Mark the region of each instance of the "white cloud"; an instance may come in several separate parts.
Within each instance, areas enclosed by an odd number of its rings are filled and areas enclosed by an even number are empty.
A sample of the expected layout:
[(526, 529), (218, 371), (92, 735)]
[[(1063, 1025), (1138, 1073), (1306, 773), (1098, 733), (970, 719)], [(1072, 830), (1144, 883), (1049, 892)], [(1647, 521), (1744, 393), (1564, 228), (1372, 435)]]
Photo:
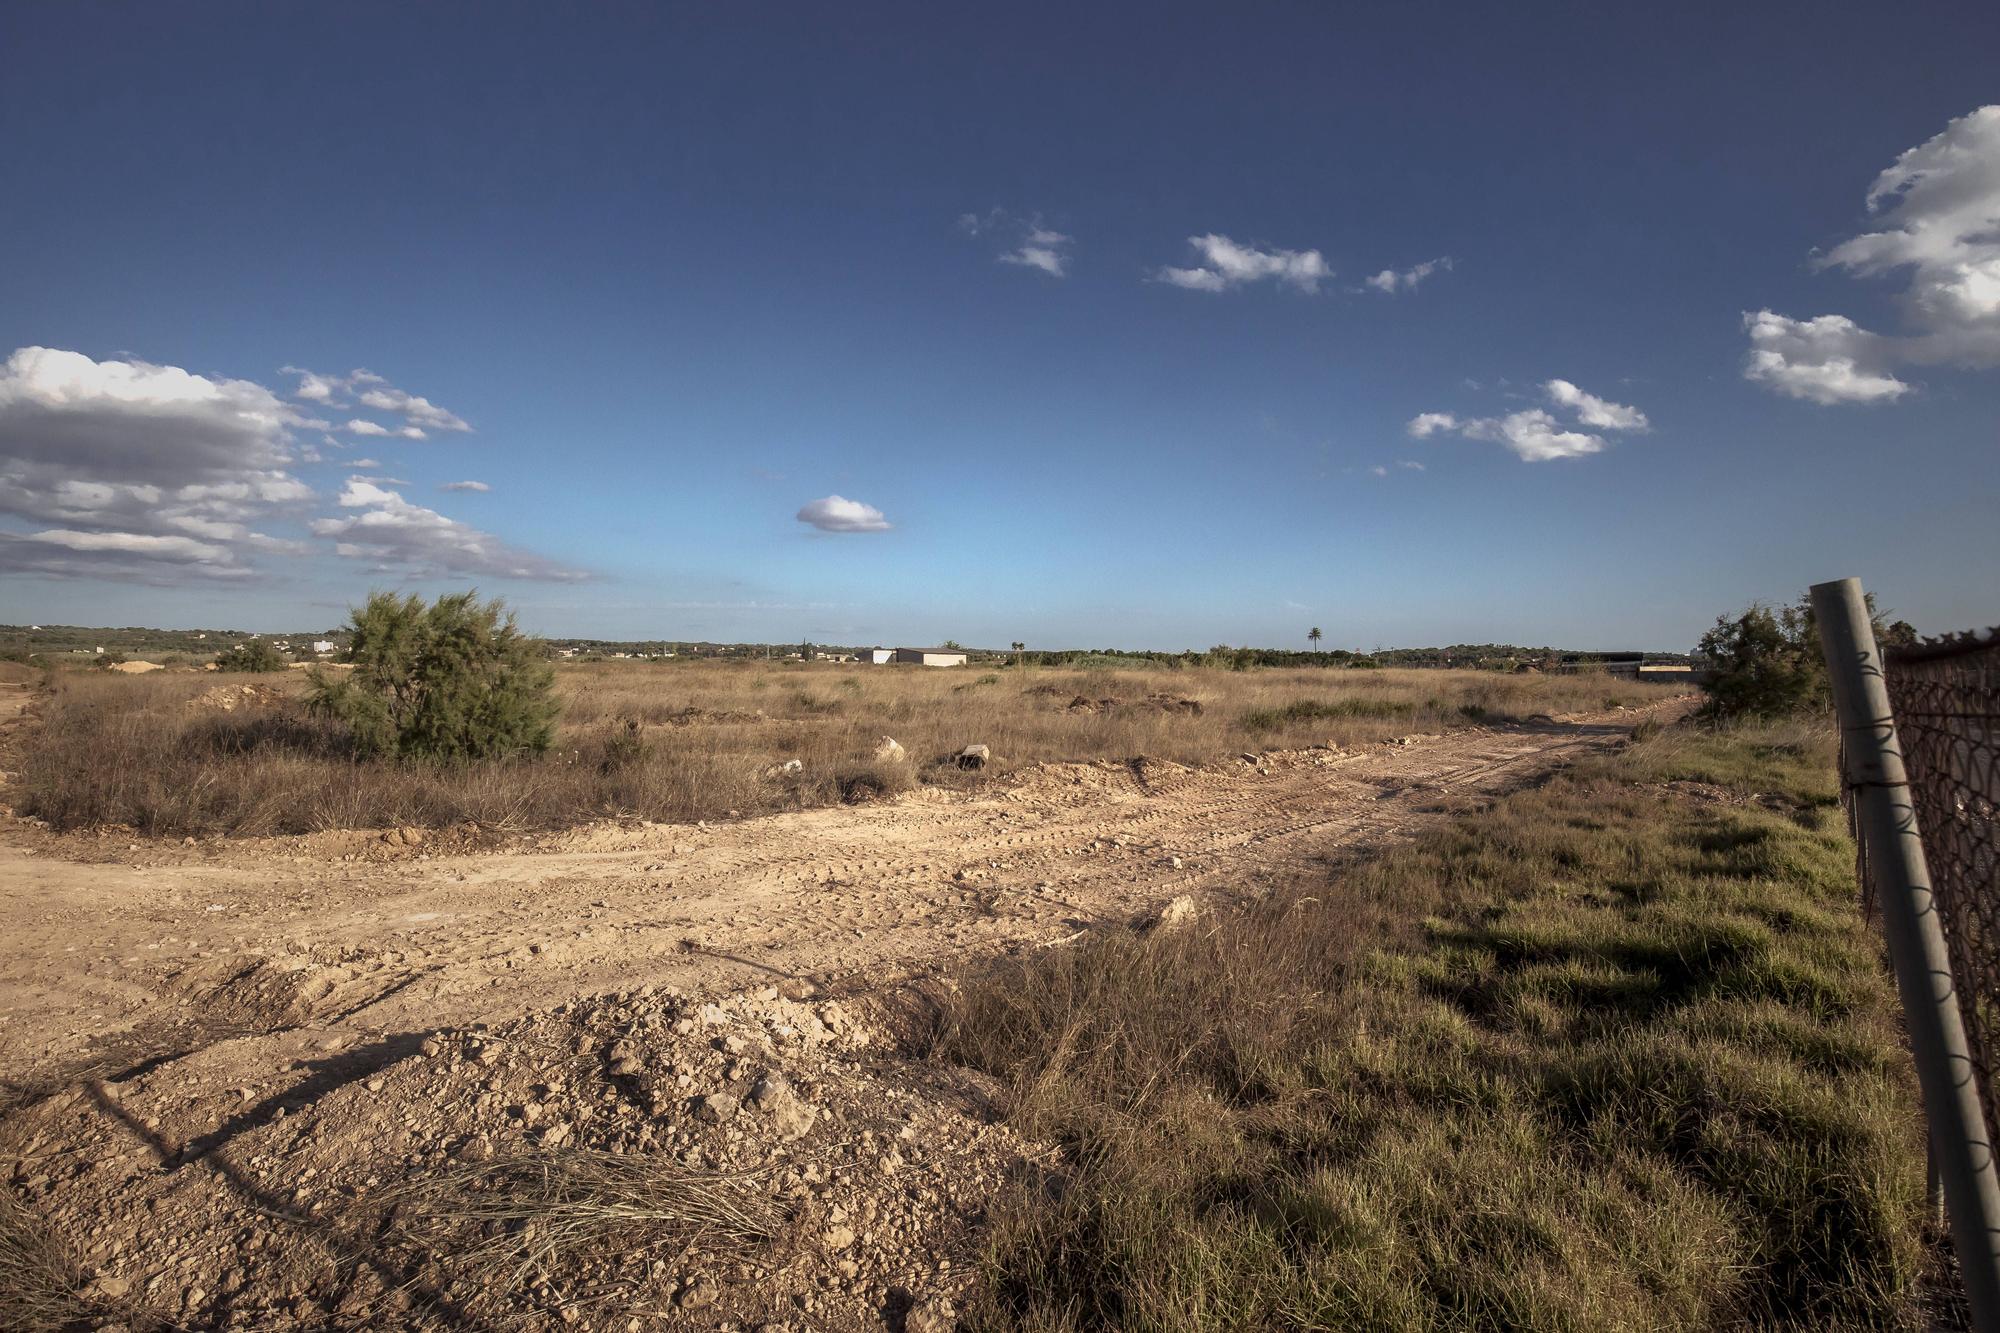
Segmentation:
[(1441, 431), (1455, 431), (1460, 423), (1454, 414), (1447, 412), (1424, 412), (1413, 418), (1407, 425), (1406, 430), (1411, 437), (1420, 439), (1427, 438)]
[(1373, 465), (1368, 470), (1371, 475), (1379, 478), (1388, 476), (1388, 469), (1386, 465)]
[(1743, 316), (1752, 346), (1743, 371), (1746, 378), (1786, 395), (1826, 405), (1893, 401), (1911, 387), (1884, 368), (1891, 356), (1888, 340), (1862, 329), (1845, 316), (1831, 315), (1800, 321), (1765, 310)]
[(1927, 358), (1990, 366), (2000, 361), (2000, 105), (1990, 105), (1950, 122), (1942, 133), (1904, 153), (1874, 181), (1865, 200), (1871, 215), (1887, 205), (1884, 229), (1854, 237), (1829, 252), (1821, 263), (1869, 276), (1909, 267), (1911, 284), (1904, 297), (1915, 322), (1942, 346), (1924, 350)]
[(369, 438), (387, 438), (391, 437), (421, 440), (428, 438), (424, 429), (413, 424), (391, 429), (369, 420), (356, 418), (348, 421), (342, 428), (346, 433)]
[(1400, 460), (1398, 466), (1404, 469), (1420, 471), (1425, 470), (1425, 464), (1419, 461), (1413, 460)]
[(353, 461), (350, 466), (356, 469), (377, 469), (383, 466), (381, 462), (373, 458), (362, 458)]
[(577, 581), (588, 577), (584, 572), (561, 567), (539, 555), (509, 547), (497, 537), (406, 500), (401, 494), (365, 477), (351, 477), (337, 499), (342, 508), (360, 511), (351, 517), (316, 519), (309, 525), (315, 535), (335, 539), (335, 553), (345, 558), (370, 560), (382, 571), (416, 575), (483, 575), (530, 580)]
[(305, 401), (320, 403), (333, 403), (343, 387), (337, 378), (324, 376), (301, 368), (287, 366), (280, 369), (282, 373), (300, 376), (300, 381), (293, 391), (293, 397)]
[(482, 481), (472, 480), (461, 480), (442, 484), (439, 489), (445, 492), (462, 492), (485, 493), (490, 492), (492, 488), (489, 484)]
[[(1545, 409), (1530, 408), (1500, 417), (1460, 418), (1450, 412), (1426, 412), (1410, 420), (1406, 429), (1413, 438), (1426, 438), (1441, 432), (1456, 432), (1464, 438), (1502, 443), (1524, 461), (1534, 462), (1585, 456), (1603, 451), (1607, 443), (1601, 435), (1570, 428)], [(1580, 424), (1602, 430), (1644, 431), (1650, 428), (1647, 417), (1641, 410), (1595, 397), (1564, 379), (1551, 379), (1543, 386), (1552, 402), (1575, 413)], [(1422, 467), (1414, 462), (1402, 465)]]
[(1155, 280), (1190, 290), (1219, 292), (1238, 285), (1270, 279), (1308, 293), (1317, 292), (1319, 283), (1334, 275), (1318, 250), (1299, 251), (1261, 248), (1237, 243), (1226, 236), (1214, 233), (1187, 238), (1202, 260), (1201, 266), (1188, 268), (1164, 267), (1155, 274)]
[[(471, 426), (455, 414), (432, 403), (428, 399), (392, 388), (366, 390), (359, 395), (359, 402), (364, 406), (378, 410), (402, 414), (411, 425), (403, 432), (420, 427), (457, 432), (470, 432)], [(420, 430), (413, 438), (424, 438)]]
[(958, 226), (970, 236), (1001, 235), (1016, 243), (996, 256), (998, 262), (1035, 269), (1057, 278), (1067, 277), (1068, 249), (1075, 238), (1043, 225), (1039, 214), (1023, 219), (996, 207), (984, 215), (969, 213), (960, 215)]
[(1421, 263), (1401, 272), (1391, 269), (1385, 269), (1364, 280), (1365, 287), (1388, 294), (1413, 289), (1439, 269), (1450, 271), (1454, 265), (1450, 256), (1441, 256), (1435, 259)]
[(160, 586), (195, 578), (228, 580), (250, 577), (255, 571), (238, 561), (228, 544), (183, 536), (66, 529), (50, 529), (28, 533), (0, 532), (0, 571), (46, 577), (83, 577), (112, 578)]
[(1497, 419), (1483, 419), (1466, 423), (1461, 432), (1469, 438), (1495, 440), (1505, 444), (1522, 460), (1532, 462), (1582, 456), (1599, 452), (1606, 446), (1601, 436), (1560, 429), (1559, 423), (1543, 409), (1528, 409)]
[[(25, 346), (0, 363), (0, 520), (26, 520), (33, 525), (0, 526), (0, 571), (52, 577), (110, 578), (166, 586), (194, 579), (242, 579), (258, 572), (257, 556), (310, 554), (310, 544), (260, 529), (265, 520), (303, 521), (316, 492), (287, 469), (308, 454), (293, 432), (326, 426), (264, 386), (135, 360), (95, 360), (77, 352)], [(373, 560), (381, 570), (567, 580), (586, 576), (403, 499), (391, 478), (352, 476), (338, 499), (348, 514), (307, 524), (316, 535), (335, 538), (341, 555)], [(385, 392), (382, 377), (361, 370), (336, 379), (293, 369), (288, 372), (326, 382), (326, 395)], [(394, 409), (432, 421), (458, 418), (406, 394)], [(413, 422), (379, 433), (416, 439), (424, 433)], [(377, 460), (363, 458), (349, 466), (379, 468)], [(319, 390), (301, 388), (308, 402)]]
[(1566, 379), (1550, 379), (1543, 387), (1552, 401), (1575, 411), (1582, 424), (1601, 429), (1645, 431), (1650, 426), (1644, 413), (1635, 408), (1614, 403), (1586, 392)]
[(834, 494), (809, 502), (798, 511), (796, 519), (825, 532), (849, 533), (887, 531), (891, 526), (882, 512), (875, 507)]
[(1229, 284), (1220, 273), (1206, 269), (1190, 268), (1164, 267), (1155, 276), (1157, 281), (1186, 289), (1213, 292), (1223, 292)]
[(383, 376), (359, 368), (343, 376), (323, 374), (296, 366), (285, 366), (280, 372), (300, 377), (292, 395), (298, 399), (326, 405), (350, 405), (354, 404), (403, 416), (407, 424), (400, 428), (388, 428), (358, 419), (349, 421), (344, 429), (359, 435), (394, 434), (413, 439), (427, 438), (424, 428), (467, 433), (473, 428), (459, 416), (421, 397), (390, 386)]
[[(263, 386), (135, 360), (95, 360), (78, 352), (24, 346), (0, 363), (0, 513), (61, 525), (46, 532), (84, 534), (93, 540), (9, 533), (8, 561), (47, 573), (84, 572), (100, 568), (127, 575), (140, 568), (199, 565), (207, 572), (247, 573), (239, 549), (256, 545), (249, 523), (309, 500), (312, 491), (286, 469), (293, 459), (291, 431), (307, 420)], [(214, 540), (191, 560), (189, 533)]]
[(1898, 366), (1948, 364), (1978, 369), (2000, 368), (2000, 105), (1989, 105), (1951, 121), (1941, 133), (1904, 153), (1872, 183), (1865, 200), (1870, 214), (1881, 213), (1884, 226), (1841, 243), (1816, 260), (1816, 268), (1841, 268), (1859, 276), (1879, 276), (1907, 270), (1907, 284), (1898, 299), (1911, 332), (1901, 336), (1875, 335), (1841, 314), (1800, 320), (1762, 309), (1743, 316), (1752, 346), (1744, 364), (1744, 377), (1786, 395), (1824, 404), (1891, 402), (1912, 387), (1894, 374)]

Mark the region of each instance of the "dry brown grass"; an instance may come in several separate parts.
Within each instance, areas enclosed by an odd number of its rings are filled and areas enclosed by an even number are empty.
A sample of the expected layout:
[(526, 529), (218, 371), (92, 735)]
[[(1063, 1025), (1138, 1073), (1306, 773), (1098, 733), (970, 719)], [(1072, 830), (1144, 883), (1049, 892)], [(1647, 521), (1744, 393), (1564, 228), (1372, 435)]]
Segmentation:
[(99, 1305), (88, 1296), (82, 1271), (72, 1250), (53, 1228), (6, 1186), (0, 1184), (0, 1327), (25, 1333), (91, 1326), (89, 1319)]
[(525, 1286), (560, 1278), (581, 1263), (647, 1248), (726, 1249), (735, 1255), (772, 1239), (786, 1218), (760, 1173), (701, 1171), (652, 1153), (626, 1155), (574, 1149), (454, 1165), (391, 1187), (376, 1197), (394, 1219), (395, 1232), (461, 1278), (474, 1279), (489, 1297), (502, 1297)]
[[(1102, 933), (1074, 949), (1037, 951), (976, 966), (944, 1000), (937, 1053), (1000, 1079), (1021, 1133), (1064, 1147), (1060, 1181), (1031, 1181), (996, 1211), (974, 1329), (1911, 1329), (1925, 1326), (1924, 1287), (1933, 1257), (1925, 1221), (1920, 1120), (1890, 981), (1854, 901), (1853, 849), (1832, 791), (1832, 740), (1826, 729), (1783, 725), (1727, 731), (1674, 730), (1402, 846), (1331, 881), (1312, 878), (1177, 930)], [(1661, 793), (1662, 774), (1727, 795), (1722, 801)]]
[[(812, 806), (891, 793), (917, 782), (958, 787), (982, 780), (952, 762), (967, 743), (990, 745), (996, 773), (1043, 761), (1149, 757), (1198, 764), (1243, 751), (1322, 744), (1359, 745), (1393, 736), (1659, 700), (1671, 688), (1594, 676), (1510, 676), (1479, 672), (1322, 670), (996, 671), (729, 663), (611, 663), (565, 666), (557, 676), (564, 707), (555, 750), (539, 758), (452, 766), (355, 761), (337, 727), (303, 712), (298, 678), (59, 673), (16, 755), (18, 807), (64, 829), (116, 823), (155, 834), (211, 833), (264, 834), (401, 825), (440, 827), (469, 821), (510, 830), (551, 829), (609, 816), (684, 821)], [(286, 695), (278, 705), (221, 711), (196, 701), (230, 683), (276, 684)], [(909, 753), (908, 764), (877, 764), (870, 756), (882, 736), (895, 737)], [(792, 758), (802, 765), (796, 774), (769, 772)]]

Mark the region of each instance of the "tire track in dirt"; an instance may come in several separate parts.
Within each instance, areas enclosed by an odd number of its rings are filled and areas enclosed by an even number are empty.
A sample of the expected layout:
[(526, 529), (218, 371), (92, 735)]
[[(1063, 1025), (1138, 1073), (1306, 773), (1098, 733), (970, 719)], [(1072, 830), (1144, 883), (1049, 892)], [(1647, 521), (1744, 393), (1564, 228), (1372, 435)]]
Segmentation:
[(269, 842), (191, 864), (146, 869), (65, 861), (18, 847), (0, 848), (0, 923), (11, 939), (0, 969), (0, 1043), (15, 1055), (17, 1085), (49, 1084), (89, 1068), (200, 1048), (205, 1024), (235, 1048), (226, 1068), (281, 1064), (300, 1042), (339, 1042), (502, 1019), (577, 996), (650, 984), (720, 990), (782, 978), (855, 979), (878, 986), (967, 954), (1059, 939), (1097, 923), (1127, 919), (1174, 895), (1236, 888), (1338, 850), (1377, 845), (1621, 742), (1637, 713), (1528, 728), (1468, 731), (1356, 751), (1288, 751), (1198, 768), (1152, 762), (1047, 765), (967, 796), (924, 794), (900, 802), (805, 811), (716, 826), (579, 829), (542, 850), (358, 865), (275, 854)]

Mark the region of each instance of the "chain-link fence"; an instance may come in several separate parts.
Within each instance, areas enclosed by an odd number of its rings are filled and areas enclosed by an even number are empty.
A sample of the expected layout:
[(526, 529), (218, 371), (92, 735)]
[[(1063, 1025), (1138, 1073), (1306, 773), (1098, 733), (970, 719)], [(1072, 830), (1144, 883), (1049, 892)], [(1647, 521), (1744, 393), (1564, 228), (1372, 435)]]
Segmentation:
[(1885, 680), (1908, 774), (1912, 801), (1990, 1134), (2000, 1136), (2000, 631), (1982, 635), (1966, 635), (1886, 653)]

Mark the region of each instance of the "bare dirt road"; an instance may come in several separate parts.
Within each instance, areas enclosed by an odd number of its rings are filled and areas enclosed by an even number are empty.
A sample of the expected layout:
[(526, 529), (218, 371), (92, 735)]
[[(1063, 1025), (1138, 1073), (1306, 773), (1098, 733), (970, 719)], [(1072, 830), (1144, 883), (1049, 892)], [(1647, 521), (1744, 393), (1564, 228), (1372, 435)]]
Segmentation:
[(600, 827), (544, 839), (530, 851), (450, 856), (384, 843), (380, 834), (165, 847), (132, 844), (135, 859), (74, 861), (61, 853), (96, 848), (17, 838), (0, 853), (0, 1043), (11, 1053), (6, 1078), (18, 1087), (187, 1051), (214, 1034), (344, 1029), (375, 1034), (499, 1020), (565, 998), (651, 983), (718, 992), (774, 979), (863, 977), (874, 987), (967, 953), (1061, 938), (1099, 922), (1127, 919), (1173, 895), (1253, 887), (1261, 875), (1400, 834), (1434, 815), (1494, 796), (1624, 736), (1631, 719), (1619, 715), (1522, 729), (1472, 730), (1354, 752), (1315, 750), (1271, 754), (1197, 770), (1161, 763), (1051, 765), (972, 797), (943, 794), (704, 826)]
[[(0, 1170), (37, 1230), (69, 1253), (61, 1290), (24, 1294), (0, 1271), (0, 1324), (40, 1299), (54, 1327), (948, 1330), (992, 1200), (1062, 1167), (1054, 1150), (1015, 1138), (976, 1076), (901, 1057), (870, 1020), (868, 998), (959, 958), (1065, 942), (1096, 924), (1143, 918), (1177, 896), (1253, 892), (1326, 860), (1380, 845), (1623, 742), (1637, 713), (1430, 736), (1363, 749), (1276, 752), (1196, 769), (1154, 762), (1047, 765), (978, 789), (705, 826), (597, 826), (501, 851), (459, 852), (451, 835), (363, 832), (189, 844), (51, 835), (17, 819), (0, 828)], [(729, 1227), (675, 1213), (610, 1212), (597, 1205), (615, 1187), (638, 1199), (723, 1199)], [(24, 696), (0, 681), (0, 726)]]

